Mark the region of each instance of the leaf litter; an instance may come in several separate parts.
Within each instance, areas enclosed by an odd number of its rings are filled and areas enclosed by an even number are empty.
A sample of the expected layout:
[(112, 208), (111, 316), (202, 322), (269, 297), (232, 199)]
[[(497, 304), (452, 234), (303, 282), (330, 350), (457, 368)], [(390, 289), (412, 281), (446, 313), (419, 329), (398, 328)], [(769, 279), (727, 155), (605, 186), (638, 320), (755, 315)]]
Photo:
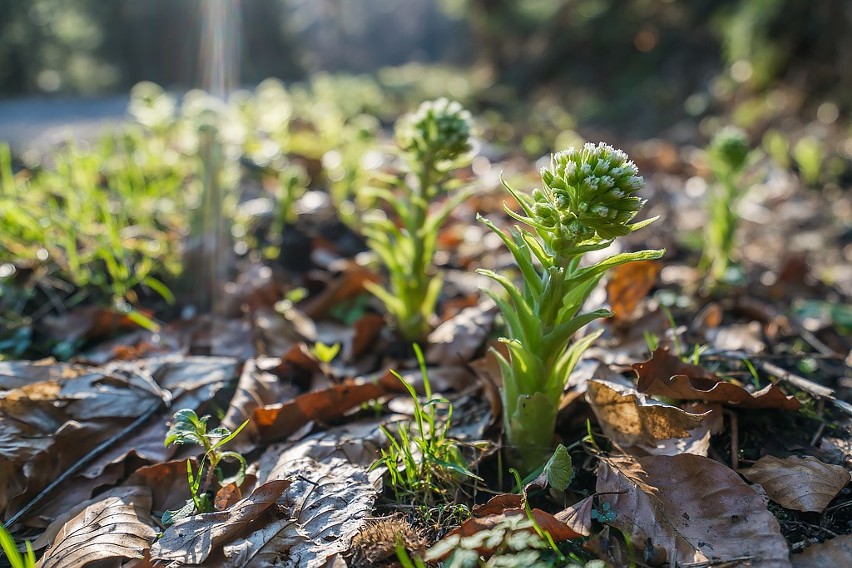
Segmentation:
[[(828, 321), (806, 334), (801, 320), (783, 321), (790, 294), (813, 294), (811, 288), (789, 287), (789, 274), (771, 289), (771, 305), (763, 288), (736, 290), (736, 301), (704, 298), (687, 290), (696, 277), (674, 245), (674, 259), (621, 266), (592, 297), (601, 307), (607, 299), (616, 317), (602, 325), (603, 337), (577, 367), (564, 396), (556, 431), (572, 467), (554, 467), (516, 488), (499, 467), (500, 414), (499, 372), (489, 351), (502, 324), (492, 302), (477, 295), (478, 282), (456, 266), (494, 266), (507, 260), (482, 232), (456, 217), (439, 241), (453, 246), (446, 269), (451, 291), (438, 308), (439, 320), (424, 345), (433, 391), (455, 405), (449, 432), (460, 440), (473, 471), (484, 480), (461, 484), (440, 511), (391, 502), (381, 468), (370, 468), (388, 442), (379, 426), (403, 419), (412, 404), (388, 370), (396, 368), (426, 401), (423, 381), (406, 347), (401, 348), (363, 286), (382, 277), (328, 241), (310, 243), (309, 273), (295, 278), (263, 264), (243, 267), (228, 298), (228, 318), (217, 322), (204, 315), (161, 326), (157, 333), (127, 330), (127, 320), (110, 310), (86, 308), (48, 322), (57, 339), (87, 346), (73, 363), (1, 361), (0, 370), (0, 509), (6, 522), (24, 510), (11, 526), (18, 538), (33, 540), (45, 566), (137, 560), (137, 565), (320, 566), (371, 565), (395, 561), (398, 535), (412, 554), (437, 559), (472, 551), (477, 558), (513, 552), (512, 546), (548, 547), (536, 527), (580, 559), (602, 558), (616, 564), (786, 566), (846, 565), (849, 557), (849, 427), (835, 411), (844, 402), (836, 387), (848, 352)], [(188, 501), (187, 460), (198, 468), (200, 455), (162, 445), (170, 415), (185, 408), (213, 416), (212, 422), (232, 430), (249, 421), (229, 447), (246, 456), (250, 467), (244, 484), (219, 492), (219, 508), (162, 526), (162, 514)], [(317, 342), (340, 345), (339, 355), (323, 364), (311, 350)], [(794, 342), (812, 344), (814, 372), (802, 367)], [(287, 291), (305, 284), (309, 290), (303, 300), (275, 307)], [(491, 194), (475, 197), (485, 213), (499, 212), (501, 200)], [(52, 489), (50, 484), (69, 469), (73, 473)], [(661, 195), (668, 184), (651, 174)], [(805, 424), (804, 443), (792, 434)], [(47, 494), (25, 511), (46, 487)]]

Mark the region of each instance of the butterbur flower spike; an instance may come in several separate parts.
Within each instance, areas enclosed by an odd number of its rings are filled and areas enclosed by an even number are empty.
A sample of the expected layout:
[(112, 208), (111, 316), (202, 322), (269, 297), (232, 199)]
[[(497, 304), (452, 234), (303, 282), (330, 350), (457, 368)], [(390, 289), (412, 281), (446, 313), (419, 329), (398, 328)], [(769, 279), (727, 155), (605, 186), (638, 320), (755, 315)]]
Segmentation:
[(452, 161), (471, 150), (470, 140), (472, 125), (472, 116), (460, 103), (443, 98), (432, 101), (427, 101), (421, 104), (418, 110), (399, 121), (396, 127), (396, 137), (401, 149), (414, 155), (416, 159), (434, 161)]
[(602, 144), (587, 144), (581, 149), (572, 148), (554, 155), (550, 167), (541, 171), (543, 186), (528, 196), (505, 185), (522, 207), (523, 214), (505, 208), (508, 214), (534, 231), (519, 227), (506, 234), (486, 219), (482, 221), (501, 238), (514, 257), (523, 278), (520, 288), (504, 276), (488, 270), (479, 271), (499, 284), (507, 294), (507, 299), (489, 289), (484, 290), (496, 301), (506, 323), (506, 335), (503, 340), (509, 350), (508, 358), (495, 350), (503, 376), (503, 420), (510, 460), (526, 473), (534, 471), (549, 455), (558, 409), (565, 383), (584, 350), (594, 341), (596, 333), (574, 340), (575, 333), (587, 324), (611, 313), (603, 309), (583, 314), (582, 307), (598, 282), (610, 268), (633, 261), (660, 258), (664, 251), (650, 250), (614, 255), (588, 267), (580, 263), (585, 253), (606, 248), (616, 237), (628, 234), (652, 221), (631, 223), (644, 202), (634, 194), (644, 186), (637, 169), (624, 152)]
[[(587, 240), (610, 240), (630, 233), (633, 229), (629, 223), (645, 202), (634, 194), (643, 187), (644, 183), (635, 165), (624, 152), (606, 144), (587, 144), (580, 150), (573, 148), (553, 155), (550, 167), (542, 170), (543, 190), (534, 197), (539, 204), (547, 204), (552, 208), (536, 207), (536, 221), (549, 228), (551, 242), (555, 241), (559, 247), (572, 248)], [(558, 222), (554, 223), (553, 209), (558, 216)], [(563, 251), (553, 250), (558, 254)]]

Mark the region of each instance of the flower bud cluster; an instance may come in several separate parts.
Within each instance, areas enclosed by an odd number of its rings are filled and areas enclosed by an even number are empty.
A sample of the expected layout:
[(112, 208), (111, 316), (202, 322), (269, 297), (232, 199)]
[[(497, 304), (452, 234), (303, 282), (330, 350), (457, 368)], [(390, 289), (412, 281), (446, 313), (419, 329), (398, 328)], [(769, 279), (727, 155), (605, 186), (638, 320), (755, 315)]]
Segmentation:
[(396, 137), (401, 148), (405, 151), (412, 153), (418, 160), (428, 156), (435, 160), (454, 160), (471, 149), (470, 138), (472, 126), (472, 116), (460, 103), (443, 98), (432, 101), (427, 101), (421, 104), (417, 111), (403, 117), (396, 125)]
[(550, 167), (542, 170), (543, 190), (534, 190), (532, 209), (536, 223), (548, 233), (551, 248), (557, 253), (592, 239), (608, 240), (632, 232), (629, 223), (643, 204), (643, 200), (633, 195), (643, 187), (643, 178), (638, 175), (638, 170), (624, 152), (605, 144), (585, 144), (582, 149), (572, 148), (553, 155)]

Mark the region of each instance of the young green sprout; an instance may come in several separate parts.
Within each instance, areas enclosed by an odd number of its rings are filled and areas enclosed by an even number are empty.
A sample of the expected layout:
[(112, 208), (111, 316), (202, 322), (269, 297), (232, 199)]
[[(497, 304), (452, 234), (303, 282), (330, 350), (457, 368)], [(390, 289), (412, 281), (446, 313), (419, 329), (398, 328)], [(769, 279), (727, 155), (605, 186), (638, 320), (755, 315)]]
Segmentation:
[[(382, 217), (366, 220), (365, 234), (368, 246), (378, 255), (388, 272), (389, 290), (370, 283), (367, 289), (382, 301), (403, 339), (413, 341), (423, 340), (431, 329), (431, 321), (443, 281), (434, 271), (433, 260), (439, 230), (452, 210), (470, 196), (469, 191), (459, 189), (452, 179), (452, 172), (467, 163), (470, 159), (472, 116), (459, 103), (442, 98), (423, 103), (415, 113), (402, 117), (396, 126), (396, 137), (406, 165), (406, 181), (399, 184), (399, 193), (385, 188), (368, 188), (365, 193), (388, 204), (398, 221)], [(458, 190), (435, 211), (429, 212), (431, 202), (453, 188)]]
[[(234, 451), (226, 451), (222, 448), (235, 437), (248, 423), (248, 419), (232, 432), (228, 428), (221, 426), (208, 431), (206, 426), (210, 416), (199, 417), (192, 409), (181, 409), (175, 413), (164, 442), (164, 446), (192, 444), (200, 446), (204, 451), (197, 472), (193, 471), (191, 460), (187, 460), (187, 477), (190, 489), (191, 497), (183, 508), (177, 511), (167, 511), (162, 520), (165, 525), (171, 524), (180, 518), (196, 513), (209, 512), (213, 510), (212, 501), (208, 492), (214, 477), (221, 488), (233, 482), (238, 486), (244, 482), (247, 463), (242, 455)], [(237, 470), (235, 474), (226, 478), (221, 467), (223, 460), (233, 461), (237, 463)]]
[(711, 289), (724, 279), (731, 263), (736, 231), (739, 221), (736, 207), (745, 192), (741, 189), (741, 176), (749, 161), (751, 151), (744, 132), (736, 127), (726, 127), (719, 131), (713, 139), (708, 150), (709, 164), (716, 182), (711, 189), (708, 202), (709, 216), (705, 231), (705, 245), (699, 268), (706, 272), (705, 286)]
[(488, 220), (480, 219), (502, 239), (514, 257), (522, 276), (522, 287), (518, 287), (506, 277), (489, 270), (478, 271), (499, 283), (509, 295), (508, 300), (490, 290), (485, 290), (496, 302), (505, 321), (506, 337), (500, 339), (508, 346), (508, 359), (496, 352), (503, 376), (503, 422), (509, 449), (509, 460), (526, 475), (542, 465), (551, 453), (557, 413), (565, 384), (576, 362), (598, 334), (590, 334), (572, 343), (572, 338), (578, 330), (593, 320), (612, 315), (608, 310), (601, 309), (588, 313), (580, 313), (584, 302), (608, 269), (631, 261), (661, 258), (663, 250), (649, 250), (615, 255), (590, 266), (581, 265), (584, 254), (608, 247), (616, 237), (626, 235), (654, 221), (631, 222), (645, 202), (635, 195), (644, 185), (637, 169), (624, 152), (602, 143), (567, 150), (553, 155), (550, 167), (541, 171), (543, 186), (527, 196), (505, 185), (522, 207), (522, 214), (503, 206), (509, 215), (522, 224), (506, 234)]

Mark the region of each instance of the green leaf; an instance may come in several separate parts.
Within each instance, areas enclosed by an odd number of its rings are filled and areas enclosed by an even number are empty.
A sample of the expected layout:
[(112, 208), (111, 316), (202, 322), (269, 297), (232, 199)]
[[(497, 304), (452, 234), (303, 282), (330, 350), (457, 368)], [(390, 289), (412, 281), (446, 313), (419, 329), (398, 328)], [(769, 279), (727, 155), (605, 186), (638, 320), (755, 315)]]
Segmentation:
[(574, 471), (571, 457), (565, 445), (559, 444), (545, 466), (544, 471), (549, 485), (559, 491), (564, 491), (569, 485), (574, 476)]
[(196, 444), (203, 447), (205, 446), (204, 442), (202, 438), (206, 435), (206, 417), (200, 420), (192, 409), (181, 409), (176, 412), (173, 417), (171, 426), (167, 432), (164, 444), (167, 447), (173, 444), (179, 445), (188, 444)]

